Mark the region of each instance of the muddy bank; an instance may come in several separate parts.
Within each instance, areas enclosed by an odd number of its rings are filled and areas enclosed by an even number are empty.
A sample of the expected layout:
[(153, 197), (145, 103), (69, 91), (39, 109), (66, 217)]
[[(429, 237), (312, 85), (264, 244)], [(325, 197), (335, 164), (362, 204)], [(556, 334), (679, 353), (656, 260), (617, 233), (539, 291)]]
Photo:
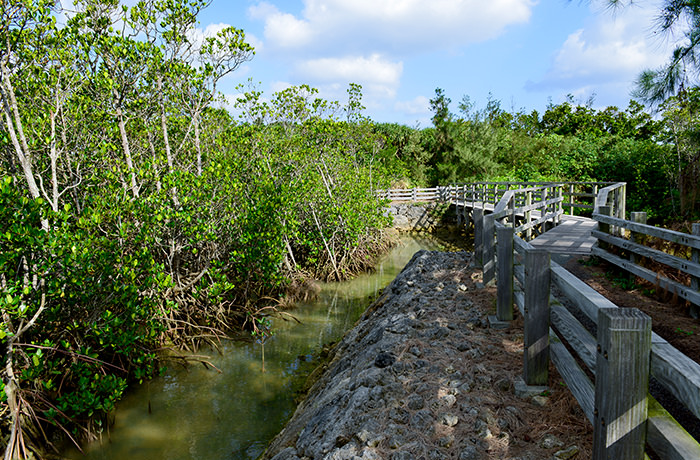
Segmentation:
[(484, 288), (480, 283), (480, 272), (472, 268), (471, 254), (464, 252), (450, 253), (419, 251), (334, 350), (332, 358), (286, 427), (271, 444), (262, 458), (275, 460), (320, 459), (509, 459), (586, 458), (590, 456), (591, 430), (581, 411), (553, 371), (548, 393), (523, 400), (514, 394), (514, 383), (521, 371), (522, 353), (522, 330), (517, 321), (509, 330), (490, 330), (486, 316), (493, 311), (495, 288)]

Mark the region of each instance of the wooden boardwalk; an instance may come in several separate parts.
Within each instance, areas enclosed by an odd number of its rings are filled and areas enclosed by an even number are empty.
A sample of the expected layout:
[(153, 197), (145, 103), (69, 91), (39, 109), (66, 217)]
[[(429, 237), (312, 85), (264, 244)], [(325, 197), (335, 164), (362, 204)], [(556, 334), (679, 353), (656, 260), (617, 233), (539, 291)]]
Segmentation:
[[(597, 239), (591, 236), (591, 231), (597, 229), (597, 222), (590, 218), (578, 216), (573, 216), (564, 214), (561, 218), (560, 224), (528, 242), (535, 247), (544, 249), (553, 254), (576, 255), (589, 255), (593, 246)], [(465, 206), (471, 208), (477, 207), (493, 213), (494, 205), (490, 203), (477, 203), (460, 201), (455, 203), (459, 206)], [(532, 211), (532, 218), (536, 218), (540, 217), (539, 211)]]
[(596, 229), (597, 222), (589, 218), (574, 216), (569, 216), (563, 215), (559, 225), (530, 241), (530, 244), (535, 247), (545, 249), (550, 253), (572, 255), (588, 255), (597, 239), (591, 236), (591, 231)]

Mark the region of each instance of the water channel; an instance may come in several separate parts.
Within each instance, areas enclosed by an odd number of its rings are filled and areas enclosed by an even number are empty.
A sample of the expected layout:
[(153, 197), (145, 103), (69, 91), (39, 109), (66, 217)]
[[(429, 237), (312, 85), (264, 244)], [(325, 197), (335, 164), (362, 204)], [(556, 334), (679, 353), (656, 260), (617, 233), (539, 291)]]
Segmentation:
[(392, 280), (419, 249), (444, 249), (444, 244), (435, 238), (402, 237), (400, 244), (382, 259), (374, 273), (362, 275), (347, 282), (324, 284), (316, 301), (300, 304), (292, 312), (302, 323), (275, 319), (273, 325), (275, 333), (265, 344), (265, 373), (262, 372), (260, 344), (229, 342), (222, 345), (220, 353), (210, 352), (211, 361), (221, 372), (199, 365), (171, 368), (165, 375), (135, 389), (120, 402), (115, 414), (114, 425), (102, 435), (102, 439), (85, 447), (85, 455), (73, 450), (65, 454), (69, 459), (122, 460), (183, 460), (256, 459), (275, 435), (280, 431), (295, 409), (295, 391), (312, 369), (311, 359), (325, 344), (338, 340), (359, 318), (375, 295)]

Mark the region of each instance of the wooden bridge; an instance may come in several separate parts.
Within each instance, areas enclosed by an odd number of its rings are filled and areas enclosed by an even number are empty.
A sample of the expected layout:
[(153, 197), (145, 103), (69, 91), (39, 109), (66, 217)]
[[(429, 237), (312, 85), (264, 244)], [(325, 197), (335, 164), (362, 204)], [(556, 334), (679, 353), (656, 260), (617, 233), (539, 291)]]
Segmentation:
[[(649, 378), (653, 379), (700, 420), (700, 365), (653, 332), (650, 318), (637, 309), (619, 308), (552, 260), (551, 254), (589, 254), (597, 256), (689, 302), (697, 319), (700, 305), (700, 223), (694, 224), (692, 235), (646, 225), (645, 213), (630, 213), (631, 220), (626, 220), (625, 183), (540, 183), (480, 182), (455, 186), (426, 189), (379, 191), (379, 195), (394, 201), (444, 201), (455, 205), (460, 223), (473, 228), (475, 257), (482, 264), (484, 283), (495, 281), (498, 287), (496, 315), (489, 318), (494, 326), (507, 325), (514, 318), (514, 305), (524, 320), (523, 384), (541, 391), (547, 383), (550, 360), (554, 364), (594, 428), (594, 460), (614, 458), (633, 460), (646, 459), (645, 447), (650, 447), (659, 458), (675, 460), (700, 460), (700, 445), (649, 392)], [(653, 238), (684, 245), (689, 258), (673, 256), (653, 248), (647, 243)], [(686, 275), (690, 282), (686, 284), (666, 278), (644, 266), (649, 259)], [(579, 322), (584, 317), (591, 328)]]
[[(418, 202), (443, 201), (456, 205), (459, 221), (469, 225), (474, 214), (482, 216), (489, 213), (493, 213), (500, 200), (506, 197), (514, 197), (509, 213), (521, 223), (517, 230), (525, 230), (525, 237), (533, 246), (547, 250), (551, 253), (574, 255), (590, 254), (596, 240), (590, 233), (597, 228), (597, 222), (590, 217), (594, 208), (594, 203), (600, 189), (615, 184), (611, 182), (573, 182), (559, 183), (537, 182), (477, 182), (468, 184), (420, 189), (394, 189), (378, 192), (393, 202), (409, 201)], [(624, 183), (622, 192), (614, 198), (624, 202)], [(499, 211), (499, 216), (507, 214)], [(625, 209), (623, 205), (617, 209)]]

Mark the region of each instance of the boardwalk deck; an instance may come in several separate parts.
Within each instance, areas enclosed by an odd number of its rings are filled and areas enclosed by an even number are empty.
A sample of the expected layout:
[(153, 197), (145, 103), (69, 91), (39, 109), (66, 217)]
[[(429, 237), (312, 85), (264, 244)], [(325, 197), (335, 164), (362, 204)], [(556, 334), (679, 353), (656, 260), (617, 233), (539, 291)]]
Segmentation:
[(559, 225), (529, 242), (535, 247), (545, 249), (550, 253), (559, 254), (583, 255), (590, 254), (593, 244), (598, 240), (591, 236), (591, 231), (596, 229), (597, 222), (589, 218), (574, 216), (563, 216)]
[[(597, 239), (591, 236), (591, 231), (596, 229), (597, 223), (593, 219), (584, 217), (577, 216), (563, 215), (560, 224), (532, 240), (530, 242), (534, 247), (544, 249), (551, 253), (556, 254), (586, 255), (590, 254), (593, 246)], [(477, 207), (493, 212), (494, 204), (488, 203), (458, 202), (458, 206)], [(538, 211), (532, 211), (532, 218), (538, 218), (540, 214)]]

